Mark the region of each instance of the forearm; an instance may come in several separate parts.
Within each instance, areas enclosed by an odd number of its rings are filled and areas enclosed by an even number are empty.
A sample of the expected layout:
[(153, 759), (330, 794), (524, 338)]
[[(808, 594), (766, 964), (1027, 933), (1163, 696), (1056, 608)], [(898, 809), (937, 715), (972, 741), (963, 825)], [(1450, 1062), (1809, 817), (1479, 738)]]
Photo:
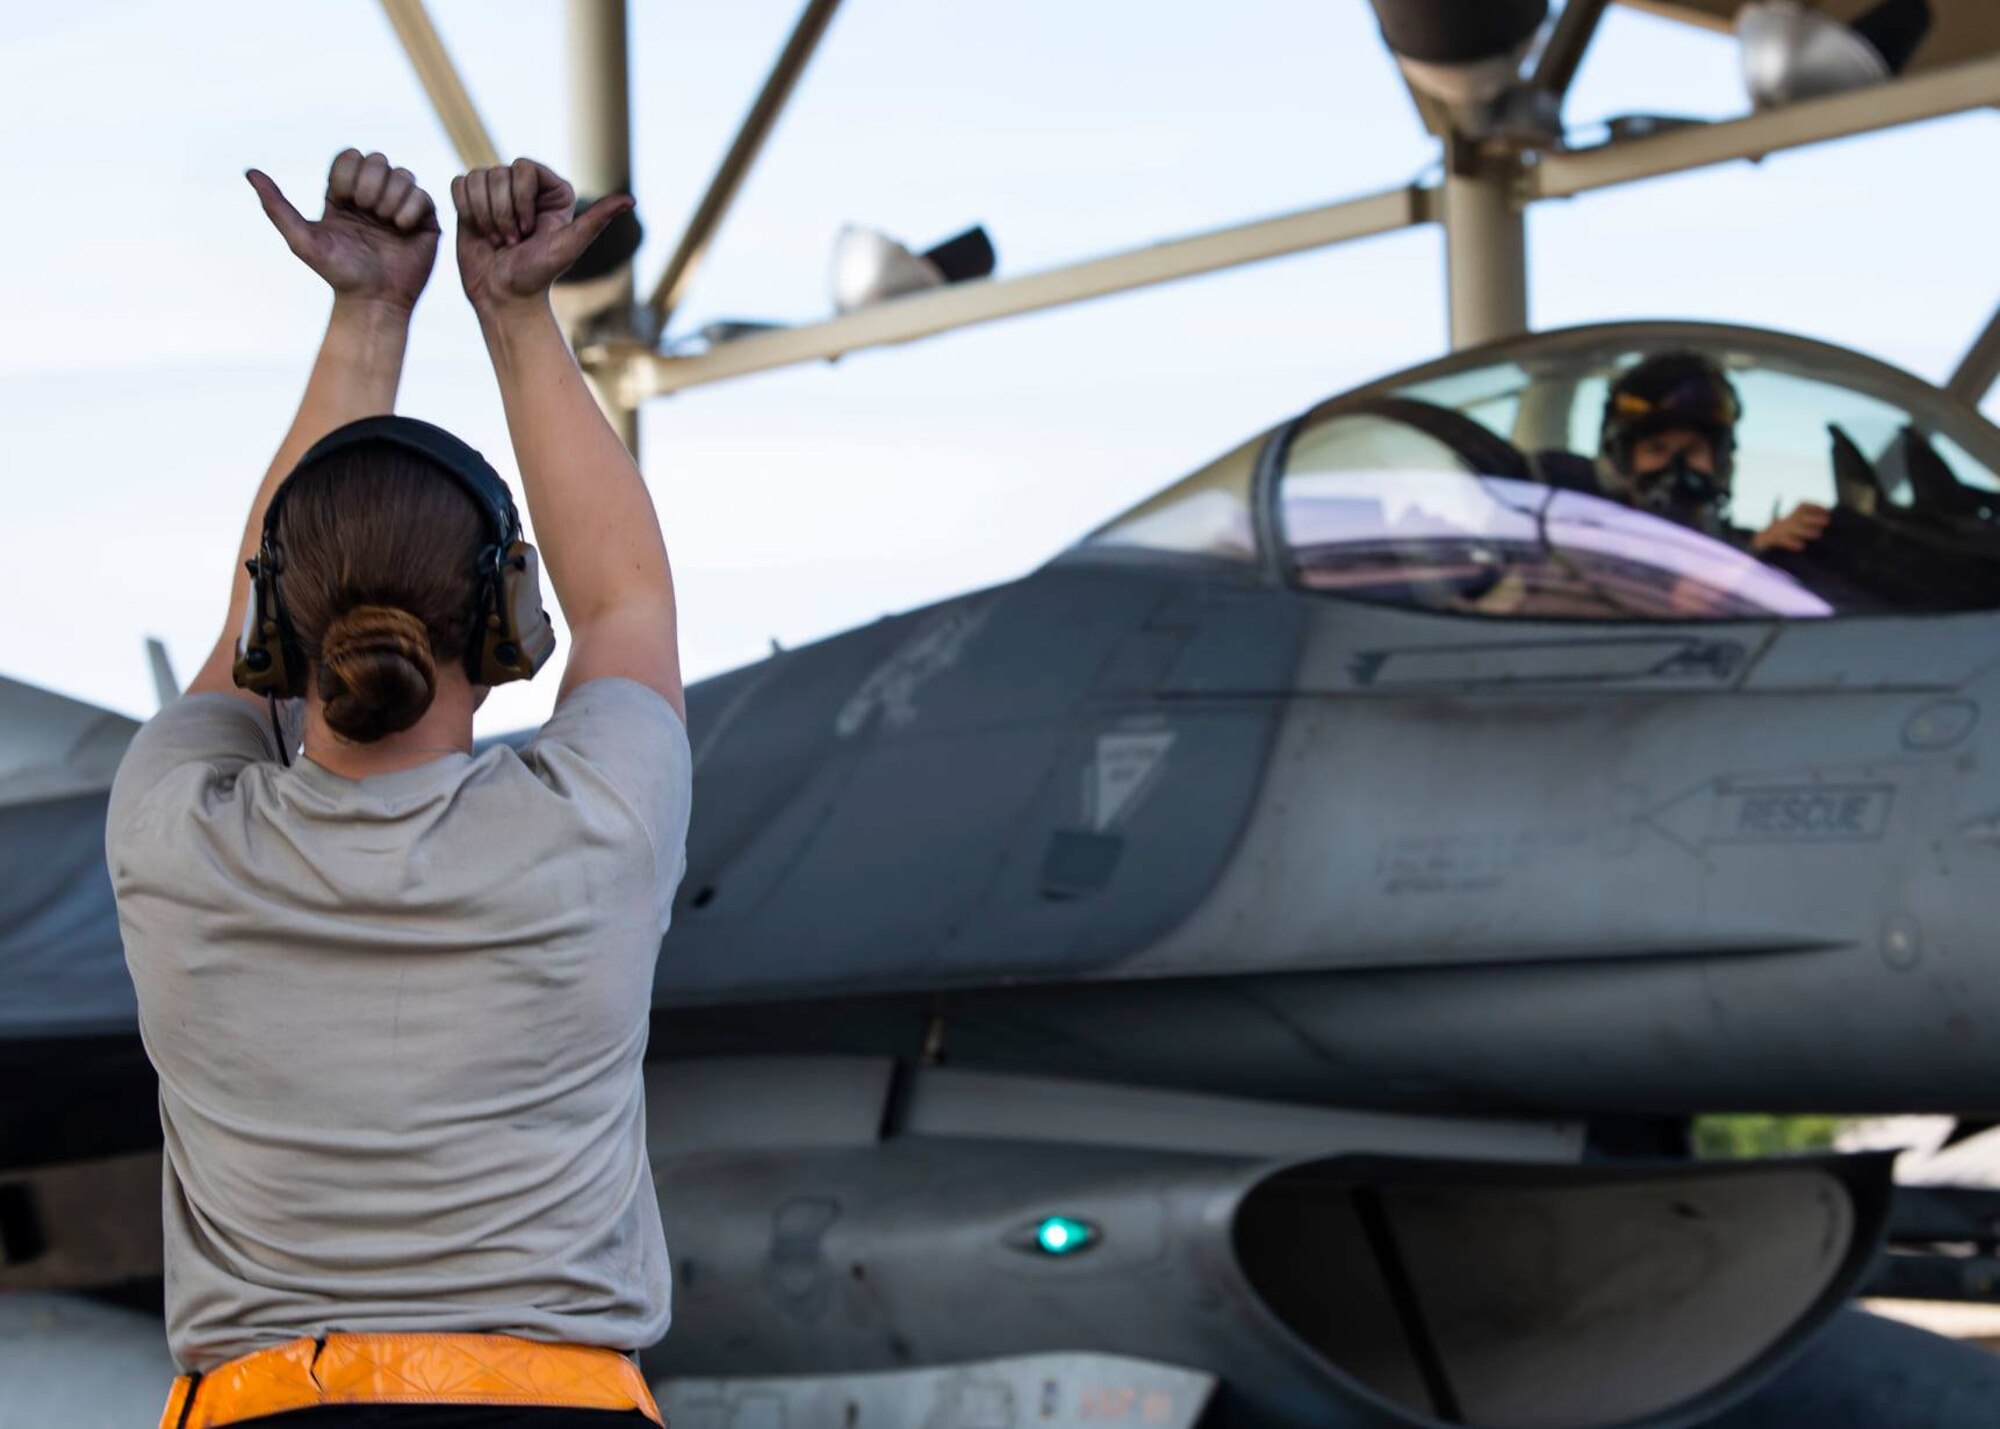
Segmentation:
[(394, 305), (337, 299), (297, 413), (253, 498), (240, 541), (231, 584), (228, 613), (214, 653), (190, 686), (191, 691), (232, 688), (230, 658), (247, 603), (249, 579), (244, 564), (257, 553), (265, 514), (275, 490), (314, 442), (342, 424), (393, 410), (407, 343), (409, 311)]
[(670, 569), (656, 511), (637, 466), (595, 402), (546, 301), (480, 314), (540, 551), (562, 609), (573, 629), (580, 630), (598, 617), (637, 606), (653, 607), (671, 616), (673, 596)]
[(337, 298), (296, 416), (282, 440), (252, 504), (239, 552), (245, 561), (255, 554), (268, 504), (277, 487), (314, 443), (338, 427), (361, 418), (393, 412), (406, 350), (410, 312), (390, 305), (347, 302)]

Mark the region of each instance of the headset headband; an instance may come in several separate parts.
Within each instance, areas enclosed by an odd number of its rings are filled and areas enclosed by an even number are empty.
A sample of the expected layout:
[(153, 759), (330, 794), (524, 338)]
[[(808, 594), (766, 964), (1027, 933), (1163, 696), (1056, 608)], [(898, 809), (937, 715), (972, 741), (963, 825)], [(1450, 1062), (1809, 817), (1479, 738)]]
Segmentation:
[(450, 432), (422, 420), (392, 413), (359, 419), (335, 429), (310, 447), (274, 494), (265, 513), (264, 536), (266, 543), (273, 538), (286, 494), (298, 473), (331, 455), (365, 443), (386, 443), (424, 458), (463, 490), (479, 509), (487, 524), (489, 540), (503, 550), (521, 539), (521, 522), (509, 488), (483, 455)]

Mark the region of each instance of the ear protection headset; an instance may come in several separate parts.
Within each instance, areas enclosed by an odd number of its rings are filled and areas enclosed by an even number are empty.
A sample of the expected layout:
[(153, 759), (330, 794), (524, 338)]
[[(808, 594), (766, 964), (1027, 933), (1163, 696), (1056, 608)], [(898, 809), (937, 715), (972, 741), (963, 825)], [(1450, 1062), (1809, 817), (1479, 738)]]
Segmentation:
[(233, 668), (233, 680), (240, 688), (275, 699), (304, 697), (307, 689), (307, 661), (284, 609), (279, 583), (286, 562), (276, 532), (286, 496), (297, 473), (337, 452), (368, 443), (388, 444), (418, 455), (467, 494), (481, 514), (488, 538), (477, 559), (474, 619), (465, 654), (466, 673), (474, 683), (487, 686), (531, 678), (553, 654), (557, 640), (539, 594), (539, 554), (523, 540), (518, 512), (506, 484), (478, 452), (441, 428), (413, 418), (385, 414), (342, 425), (314, 445), (275, 492), (265, 512), (258, 554), (247, 564), (252, 587)]

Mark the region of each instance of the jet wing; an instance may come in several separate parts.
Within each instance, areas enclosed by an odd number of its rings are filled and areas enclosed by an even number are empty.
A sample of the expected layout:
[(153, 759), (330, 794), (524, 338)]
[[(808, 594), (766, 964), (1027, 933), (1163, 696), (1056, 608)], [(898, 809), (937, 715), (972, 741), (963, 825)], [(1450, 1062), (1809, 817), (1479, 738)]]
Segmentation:
[[(2000, 7), (1989, 0), (1930, 0), (1932, 27), (1904, 73), (1917, 73), (2000, 53)], [(1746, 0), (1622, 0), (1629, 8), (1723, 32), (1733, 31), (1734, 18)], [(1876, 6), (1880, 0), (1820, 0), (1812, 7), (1832, 18), (1847, 24)]]
[(15, 680), (0, 677), (0, 807), (58, 799), (108, 789), (123, 751), (140, 725), (128, 717)]
[(129, 717), (0, 676), (0, 870), (0, 988), (0, 1040), (129, 1029), (134, 1015), (133, 994), (124, 967), (103, 851), (105, 803), (112, 776), (139, 723)]

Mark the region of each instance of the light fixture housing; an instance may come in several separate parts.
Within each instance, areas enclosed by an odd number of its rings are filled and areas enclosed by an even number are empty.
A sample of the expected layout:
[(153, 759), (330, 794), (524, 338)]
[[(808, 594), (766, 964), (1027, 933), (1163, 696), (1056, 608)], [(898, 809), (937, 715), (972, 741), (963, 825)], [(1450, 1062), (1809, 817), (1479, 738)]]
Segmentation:
[(1932, 18), (1927, 0), (1886, 0), (1847, 25), (1794, 0), (1754, 0), (1739, 12), (1736, 23), (1744, 81), (1754, 107), (1760, 111), (1884, 82), (1905, 67), (1928, 32)]
[(1518, 83), (1520, 67), (1547, 15), (1547, 0), (1371, 0), (1383, 38), (1411, 86), (1467, 120)]
[(835, 243), (831, 272), (832, 299), (836, 311), (844, 314), (898, 297), (990, 274), (996, 263), (995, 251), (983, 227), (975, 226), (919, 254), (897, 240), (873, 230), (849, 224), (840, 230)]

